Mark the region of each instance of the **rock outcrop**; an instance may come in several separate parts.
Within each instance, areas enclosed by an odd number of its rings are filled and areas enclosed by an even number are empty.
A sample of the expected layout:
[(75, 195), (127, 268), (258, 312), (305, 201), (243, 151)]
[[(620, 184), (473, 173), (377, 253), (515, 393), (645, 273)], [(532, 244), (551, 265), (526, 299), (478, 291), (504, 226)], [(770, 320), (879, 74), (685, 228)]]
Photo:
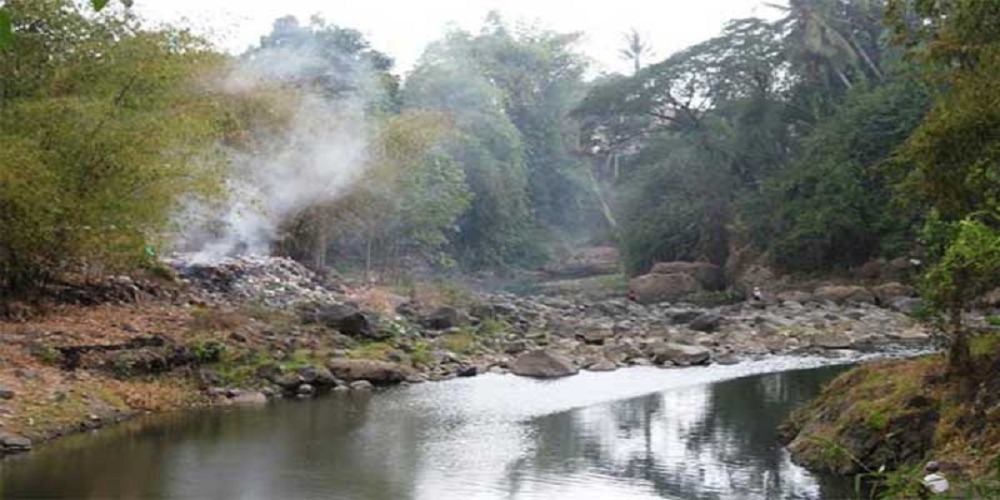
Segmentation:
[(349, 382), (364, 380), (376, 385), (386, 385), (397, 384), (405, 381), (413, 374), (412, 370), (395, 363), (371, 360), (333, 359), (328, 364), (329, 371), (337, 378)]
[(554, 378), (575, 375), (579, 370), (569, 358), (548, 350), (535, 350), (520, 355), (511, 366), (511, 370), (514, 374), (522, 376), (540, 378)]

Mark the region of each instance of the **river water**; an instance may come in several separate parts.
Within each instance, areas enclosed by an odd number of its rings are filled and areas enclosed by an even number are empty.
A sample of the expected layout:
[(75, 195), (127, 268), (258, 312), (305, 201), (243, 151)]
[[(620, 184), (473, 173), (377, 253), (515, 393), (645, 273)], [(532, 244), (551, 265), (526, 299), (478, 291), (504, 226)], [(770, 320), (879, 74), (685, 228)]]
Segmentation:
[(32, 454), (0, 461), (0, 491), (6, 498), (353, 499), (671, 499), (836, 498), (851, 497), (850, 480), (815, 475), (793, 464), (776, 441), (776, 427), (791, 410), (817, 394), (822, 384), (844, 369), (819, 359), (773, 359), (737, 365), (679, 369), (635, 368), (550, 381), (495, 375), (402, 387), (371, 395), (359, 394), (329, 395), (316, 400), (178, 414), (145, 419), (42, 446)]

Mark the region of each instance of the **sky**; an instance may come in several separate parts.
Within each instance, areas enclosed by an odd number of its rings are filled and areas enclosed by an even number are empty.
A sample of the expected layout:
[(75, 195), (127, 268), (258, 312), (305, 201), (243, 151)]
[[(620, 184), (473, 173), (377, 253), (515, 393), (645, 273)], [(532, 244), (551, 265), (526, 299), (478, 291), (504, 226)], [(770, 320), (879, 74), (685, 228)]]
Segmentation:
[(594, 73), (611, 71), (626, 72), (630, 66), (617, 55), (623, 44), (623, 34), (634, 28), (650, 43), (655, 61), (716, 34), (729, 19), (753, 16), (773, 18), (781, 13), (758, 0), (385, 0), (135, 0), (136, 9), (146, 18), (154, 21), (183, 22), (198, 32), (209, 36), (227, 50), (237, 53), (253, 44), (269, 30), (274, 19), (291, 14), (304, 21), (314, 14), (319, 14), (329, 22), (362, 31), (375, 48), (392, 56), (397, 61), (397, 70), (404, 73), (414, 65), (428, 44), (440, 38), (450, 26), (476, 31), (491, 10), (499, 11), (508, 21), (532, 23), (561, 32), (583, 32), (580, 50), (592, 60)]

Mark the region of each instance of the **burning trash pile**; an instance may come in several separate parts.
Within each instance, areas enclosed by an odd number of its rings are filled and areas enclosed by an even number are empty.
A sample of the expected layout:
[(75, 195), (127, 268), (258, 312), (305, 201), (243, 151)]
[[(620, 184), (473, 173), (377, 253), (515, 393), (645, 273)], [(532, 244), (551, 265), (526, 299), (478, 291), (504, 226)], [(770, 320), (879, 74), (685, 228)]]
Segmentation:
[(260, 302), (269, 307), (284, 308), (310, 303), (314, 304), (337, 303), (343, 299), (344, 289), (324, 278), (292, 259), (279, 257), (245, 255), (232, 257), (209, 263), (193, 263), (179, 256), (167, 261), (178, 273), (180, 277), (202, 293), (204, 300), (214, 302)]

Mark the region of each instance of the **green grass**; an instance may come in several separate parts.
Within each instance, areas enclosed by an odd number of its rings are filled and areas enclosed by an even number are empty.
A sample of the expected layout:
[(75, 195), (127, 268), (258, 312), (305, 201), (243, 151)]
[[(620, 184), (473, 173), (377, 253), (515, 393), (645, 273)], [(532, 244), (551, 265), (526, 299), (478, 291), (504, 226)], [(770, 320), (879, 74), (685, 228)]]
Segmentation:
[(476, 347), (476, 339), (473, 333), (464, 330), (458, 332), (450, 333), (443, 335), (440, 340), (442, 347), (456, 354), (468, 354), (473, 352)]
[(973, 336), (970, 340), (970, 350), (973, 356), (985, 356), (997, 353), (998, 344), (1000, 344), (1000, 333), (983, 333)]
[(412, 351), (410, 354), (410, 360), (414, 366), (425, 366), (429, 365), (433, 362), (432, 351), (432, 346), (428, 342), (420, 340), (414, 343)]
[(352, 359), (388, 360), (388, 352), (395, 350), (393, 346), (384, 342), (373, 342), (371, 343), (364, 344), (348, 352), (348, 357)]

